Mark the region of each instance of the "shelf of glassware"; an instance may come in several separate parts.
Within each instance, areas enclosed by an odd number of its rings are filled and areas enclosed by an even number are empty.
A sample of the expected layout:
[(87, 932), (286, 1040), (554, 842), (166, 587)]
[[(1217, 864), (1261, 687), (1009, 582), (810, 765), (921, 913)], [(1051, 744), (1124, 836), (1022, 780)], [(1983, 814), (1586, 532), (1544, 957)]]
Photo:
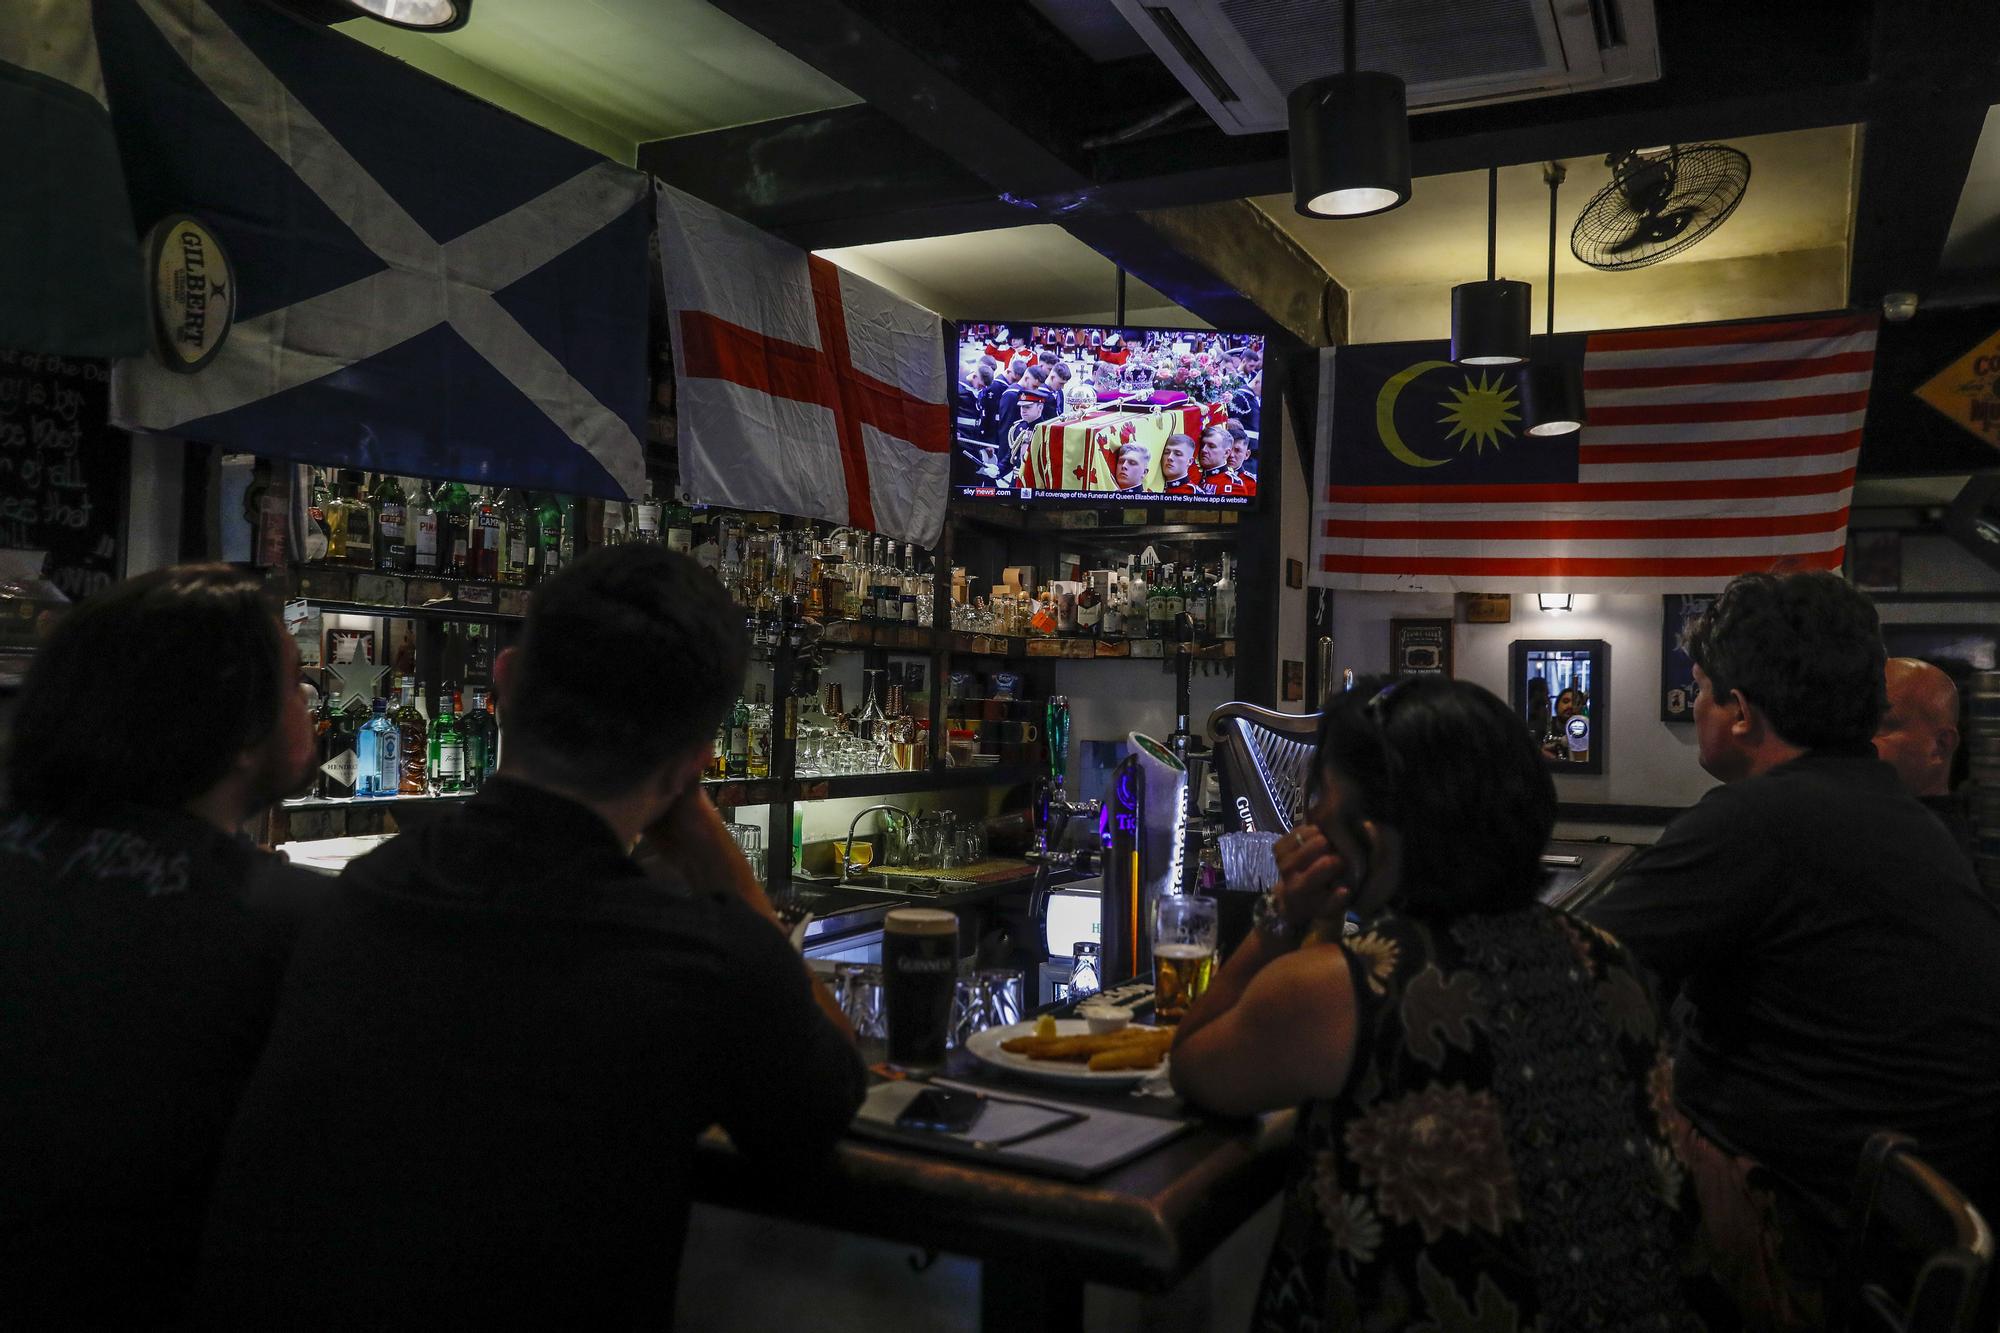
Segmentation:
[(720, 807), (737, 807), (774, 804), (782, 800), (812, 801), (1014, 785), (1032, 780), (1036, 771), (1032, 765), (976, 764), (963, 767), (927, 770), (884, 770), (846, 774), (808, 775), (789, 780), (776, 778), (731, 778), (703, 780), (703, 786)]
[(474, 793), (468, 792), (449, 793), (401, 794), (390, 796), (362, 796), (331, 798), (311, 797), (283, 800), (280, 807), (286, 811), (375, 808), (393, 808), (412, 805), (431, 805), (443, 802), (452, 802), (466, 800)]

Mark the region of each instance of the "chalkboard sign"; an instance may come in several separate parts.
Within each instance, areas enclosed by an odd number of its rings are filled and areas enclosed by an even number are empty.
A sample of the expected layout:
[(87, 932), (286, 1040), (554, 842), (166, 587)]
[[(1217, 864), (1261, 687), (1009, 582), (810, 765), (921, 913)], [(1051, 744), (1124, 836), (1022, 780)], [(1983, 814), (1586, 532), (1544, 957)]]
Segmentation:
[(109, 367), (106, 362), (0, 349), (0, 548), (47, 550), (51, 555), (49, 578), (70, 598), (79, 599), (107, 587), (119, 576), (123, 499), (129, 456), (129, 436), (108, 424)]

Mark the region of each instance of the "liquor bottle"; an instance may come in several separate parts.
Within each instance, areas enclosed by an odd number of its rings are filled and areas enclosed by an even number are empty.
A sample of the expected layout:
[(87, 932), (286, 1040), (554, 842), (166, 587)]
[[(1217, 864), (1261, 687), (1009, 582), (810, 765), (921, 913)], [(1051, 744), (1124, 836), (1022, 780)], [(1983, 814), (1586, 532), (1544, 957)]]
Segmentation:
[(731, 777), (742, 777), (747, 775), (750, 719), (750, 711), (746, 702), (739, 696), (730, 716), (726, 748), (727, 775)]
[(487, 706), (487, 692), (480, 687), (471, 691), (472, 701), (470, 710), (459, 719), (464, 755), (464, 782), (466, 789), (478, 791), (497, 765), (497, 738), (493, 717)]
[(665, 531), (665, 543), (669, 549), (681, 554), (691, 554), (693, 546), (693, 513), (688, 507), (677, 499), (666, 507), (663, 520)]
[(559, 497), (551, 493), (543, 493), (533, 512), (533, 541), (528, 554), (528, 581), (537, 584), (560, 570), (564, 561), (563, 549), (567, 530), (564, 507)]
[(601, 524), (601, 545), (614, 546), (625, 544), (629, 540), (628, 507), (624, 501), (615, 499), (602, 501)]
[(1093, 575), (1086, 582), (1081, 592), (1077, 595), (1075, 607), (1076, 631), (1081, 635), (1095, 637), (1103, 626), (1105, 606), (1099, 591), (1097, 578)]
[(1037, 636), (1051, 636), (1057, 631), (1058, 621), (1054, 599), (1047, 585), (1042, 584), (1035, 595), (1029, 626), (1031, 633)]
[(466, 772), (464, 736), (458, 709), (456, 692), (447, 687), (440, 694), (439, 715), (431, 725), (429, 737), (429, 774), (432, 791), (437, 794), (452, 794), (466, 790)]
[(658, 544), (661, 540), (662, 503), (655, 495), (649, 479), (644, 495), (633, 507), (633, 521), (630, 539), (641, 543)]
[(332, 691), (323, 694), (321, 707), (315, 719), (316, 749), (319, 776), (315, 781), (315, 794), (326, 798), (341, 799), (355, 795), (357, 767), (355, 745), (362, 718), (354, 709), (341, 706), (341, 701)]
[(1065, 590), (1052, 590), (1057, 616), (1057, 630), (1058, 634), (1074, 636), (1078, 629), (1076, 611), (1076, 594)]
[(1166, 605), (1165, 616), (1170, 632), (1173, 624), (1185, 609), (1185, 596), (1182, 584), (1182, 567), (1171, 565), (1163, 566)]
[(1108, 639), (1120, 639), (1126, 634), (1124, 617), (1125, 595), (1122, 571), (1112, 570), (1107, 574), (1107, 583), (1103, 595), (1102, 621), (1099, 636)]
[(1145, 619), (1149, 637), (1163, 637), (1167, 630), (1170, 619), (1167, 585), (1170, 577), (1170, 566), (1156, 569), (1146, 594)]
[(1235, 638), (1236, 632), (1236, 592), (1230, 578), (1230, 555), (1223, 554), (1221, 575), (1211, 592), (1212, 607), (1210, 617), (1214, 635), (1221, 639)]
[(755, 701), (750, 710), (747, 728), (745, 766), (745, 776), (755, 779), (769, 777), (772, 733), (772, 709), (766, 701), (766, 687), (761, 684), (755, 687)]
[(346, 563), (371, 569), (375, 568), (375, 541), (374, 522), (366, 496), (366, 474), (356, 469), (343, 469), (340, 474), (341, 495), (337, 502), (343, 513), (344, 521)]
[(471, 577), (471, 523), (472, 505), (470, 493), (462, 482), (452, 481), (440, 488), (437, 504), (439, 515), (439, 542), (442, 571), (452, 577), (464, 579)]
[(1208, 577), (1205, 563), (1197, 563), (1191, 570), (1186, 586), (1186, 610), (1193, 624), (1194, 637), (1200, 641), (1206, 641), (1211, 635), (1212, 604), (1212, 584)]
[(858, 532), (848, 530), (843, 545), (841, 565), (843, 572), (842, 579), (841, 614), (845, 619), (854, 620), (862, 619), (868, 598), (864, 555), (865, 542)]
[(557, 569), (566, 567), (575, 560), (578, 536), (579, 512), (579, 502), (575, 497), (561, 496), (558, 500), (561, 519), (561, 527), (558, 544), (556, 565), (546, 572), (553, 573)]
[(382, 474), (372, 494), (371, 504), (375, 533), (377, 568), (385, 572), (407, 572), (413, 567), (412, 552), (409, 540), (407, 500), (399, 481), (393, 474)]
[(704, 773), (704, 780), (721, 780), (727, 777), (727, 755), (729, 719), (726, 715), (719, 723)]
[(401, 776), (398, 729), (388, 715), (388, 700), (378, 696), (372, 701), (370, 717), (360, 728), (356, 738), (355, 755), (354, 796), (359, 797), (383, 797), (396, 795), (399, 791)]
[(414, 677), (406, 675), (401, 678), (400, 702), (393, 715), (398, 734), (398, 743), (401, 760), (399, 790), (402, 795), (426, 795), (429, 790), (427, 776), (428, 763), (427, 720), (418, 705)]
[(482, 488), (473, 502), (469, 522), (470, 546), (468, 560), (469, 578), (490, 582), (499, 580), (506, 538), (505, 521), (496, 498), (490, 489)]
[(313, 467), (309, 472), (307, 516), (303, 557), (308, 562), (321, 562), (332, 558), (327, 511), (332, 499), (331, 493), (326, 485), (324, 471)]
[(1135, 558), (1129, 557), (1125, 580), (1124, 624), (1126, 635), (1139, 636), (1148, 630), (1147, 604), (1149, 595), (1145, 574)]
[(914, 626), (929, 620), (929, 607), (927, 603), (920, 609), (920, 584), (915, 565), (915, 543), (906, 543), (904, 551), (903, 571), (900, 582), (901, 620), (906, 625)]
[(877, 598), (876, 615), (878, 620), (899, 623), (902, 619), (902, 603), (900, 585), (896, 564), (897, 543), (892, 540), (885, 543), (884, 552), (876, 577)]
[(534, 520), (520, 493), (511, 488), (502, 488), (496, 501), (504, 534), (499, 550), (498, 580), (513, 586), (524, 586), (527, 581), (533, 538)]
[(441, 571), (444, 562), (440, 553), (440, 516), (437, 494), (428, 482), (418, 480), (410, 497), (409, 514), (412, 536), (411, 545), (412, 567), (416, 573), (433, 575)]

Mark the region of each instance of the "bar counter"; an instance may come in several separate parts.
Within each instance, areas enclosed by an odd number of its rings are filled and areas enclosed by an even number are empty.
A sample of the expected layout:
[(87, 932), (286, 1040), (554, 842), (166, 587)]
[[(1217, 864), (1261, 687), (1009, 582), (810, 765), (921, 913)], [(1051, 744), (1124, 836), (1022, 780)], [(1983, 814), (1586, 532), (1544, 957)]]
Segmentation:
[(1087, 1182), (1075, 1183), (851, 1137), (841, 1143), (823, 1172), (774, 1191), (770, 1180), (739, 1158), (718, 1129), (703, 1138), (697, 1156), (693, 1196), (701, 1202), (876, 1239), (964, 1255), (981, 1262), (980, 1326), (990, 1333), (1017, 1330), (1053, 1333), (1081, 1328), (1085, 1282), (1149, 1293), (1169, 1291), (1275, 1196), (1281, 1188), (1296, 1114), (1288, 1110), (1245, 1121), (1207, 1120), (1148, 1154)]

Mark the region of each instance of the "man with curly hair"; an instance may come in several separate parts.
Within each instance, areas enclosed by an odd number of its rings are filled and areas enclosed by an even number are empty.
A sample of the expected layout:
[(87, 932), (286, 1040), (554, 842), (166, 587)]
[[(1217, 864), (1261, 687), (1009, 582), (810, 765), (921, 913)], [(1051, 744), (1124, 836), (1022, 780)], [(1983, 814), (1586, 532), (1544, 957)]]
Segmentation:
[(1695, 1178), (1706, 1229), (1753, 1327), (1821, 1328), (1823, 1298), (1862, 1144), (1873, 1131), (1890, 1128), (1915, 1137), (1919, 1153), (1977, 1200), (1995, 1197), (1994, 1131), (2000, 1123), (2000, 910), (1985, 898), (1943, 826), (1907, 790), (1870, 744), (1884, 706), (1884, 650), (1873, 604), (1832, 573), (1746, 574), (1733, 581), (1686, 635), (1698, 692), (1694, 714), (1699, 763), (1723, 784), (1673, 823), (1586, 915), (1623, 942), (1683, 1004), (1669, 1110), (1676, 1152)]

